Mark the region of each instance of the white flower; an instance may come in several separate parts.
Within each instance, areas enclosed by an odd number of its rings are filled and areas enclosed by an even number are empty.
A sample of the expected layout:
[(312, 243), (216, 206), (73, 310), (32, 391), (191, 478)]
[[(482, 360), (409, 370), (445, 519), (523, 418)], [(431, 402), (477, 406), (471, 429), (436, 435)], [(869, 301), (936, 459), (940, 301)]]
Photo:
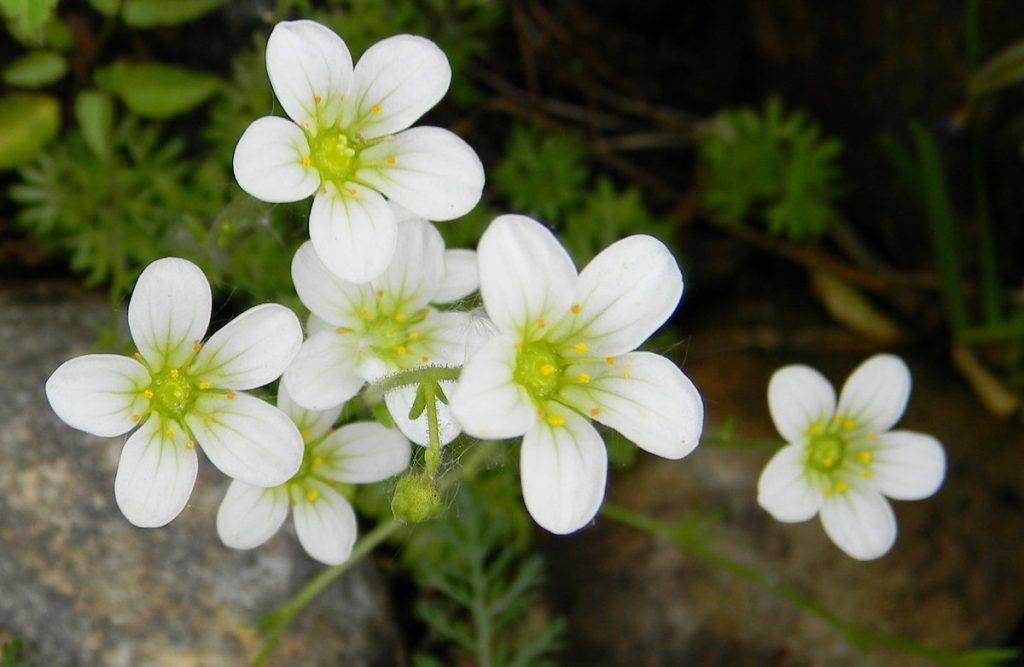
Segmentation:
[(340, 564), (348, 559), (357, 536), (356, 514), (344, 494), (346, 485), (377, 482), (404, 470), (410, 463), (411, 445), (399, 432), (374, 422), (356, 422), (332, 431), (341, 411), (341, 406), (323, 411), (307, 411), (292, 401), (281, 384), (278, 394), (278, 407), (294, 421), (305, 442), (305, 451), (299, 471), (288, 482), (272, 488), (263, 488), (238, 480), (232, 482), (220, 506), (217, 517), (217, 531), (225, 545), (238, 549), (252, 549), (262, 544), (275, 534), (284, 522), (291, 506), (299, 541), (310, 556), (328, 565)]
[(470, 211), (480, 199), (484, 180), (483, 168), (475, 152), (451, 131), (435, 127), (408, 128), (443, 97), (450, 83), (451, 71), (446, 55), (430, 40), (410, 35), (398, 35), (378, 42), (367, 50), (354, 68), (347, 46), (339, 36), (317, 22), (304, 20), (278, 23), (268, 41), (266, 58), (269, 77), (276, 96), (292, 121), (269, 115), (253, 122), (240, 139), (234, 154), (234, 173), (242, 189), (267, 202), (300, 201), (316, 193), (310, 215), (310, 235), (318, 257), (331, 272), (351, 282), (364, 282), (378, 277), (389, 264), (396, 247), (396, 224), (384, 196), (429, 220), (452, 220)]
[[(466, 261), (468, 251), (445, 251), (442, 237), (432, 225), (393, 205), (399, 242), (391, 265), (381, 277), (369, 283), (357, 284), (342, 280), (328, 271), (308, 242), (298, 249), (292, 264), (292, 277), (299, 297), (312, 314), (309, 321), (309, 337), (282, 378), (295, 402), (315, 411), (339, 405), (356, 394), (366, 381), (376, 381), (391, 373), (429, 365), (459, 366), (488, 332), (470, 313), (440, 312), (428, 305), (432, 302), (455, 301), (477, 289), (476, 261)], [(425, 414), (414, 421), (407, 418), (417, 391), (414, 385), (391, 391), (384, 397), (392, 417), (408, 438), (421, 445), (428, 444)], [(446, 405), (439, 405), (440, 435), (443, 444), (451, 441), (461, 432)], [(452, 390), (453, 382), (441, 382), (442, 391)]]
[(468, 434), (484, 438), (507, 438), (523, 435), (520, 472), (525, 505), (539, 525), (554, 533), (569, 533), (587, 524), (601, 507), (605, 486), (608, 453), (590, 418), (616, 430), (647, 451), (667, 458), (680, 459), (696, 447), (703, 422), (703, 404), (695, 387), (673, 363), (660, 355), (633, 351), (670, 317), (682, 295), (682, 278), (676, 262), (664, 245), (652, 237), (639, 235), (626, 238), (603, 250), (579, 275), (569, 255), (548, 230), (536, 221), (515, 214), (496, 218), (477, 246), (482, 296), (487, 312), (499, 330), (465, 365), (452, 400), (453, 412)]
[(896, 356), (882, 354), (869, 359), (853, 372), (842, 389), (837, 406), (834, 387), (817, 370), (799, 364), (782, 368), (772, 376), (768, 389), (769, 408), (779, 433), (789, 443), (773, 456), (763, 471), (758, 484), (758, 503), (781, 522), (803, 522), (820, 513), (822, 525), (833, 542), (854, 559), (869, 560), (883, 556), (894, 544), (897, 532), (895, 517), (886, 497), (902, 500), (924, 499), (937, 491), (945, 475), (945, 453), (938, 440), (926, 434), (892, 429), (904, 412), (911, 389), (911, 376), (905, 363)]
[(183, 259), (165, 258), (148, 265), (139, 278), (128, 308), (129, 327), (138, 351), (134, 358), (104, 354), (85, 355), (65, 362), (48, 379), (45, 392), (54, 411), (68, 425), (98, 436), (113, 437), (139, 427), (128, 439), (122, 451), (115, 481), (115, 500), (130, 522), (141, 527), (164, 526), (182, 511), (191, 493), (197, 473), (196, 442), (213, 464), (228, 476), (261, 486), (276, 486), (294, 475), (302, 459), (302, 441), (297, 429), (282, 411), (241, 391), (260, 387), (278, 378), (300, 349), (302, 329), (293, 312), (278, 304), (261, 304), (241, 314), (202, 344), (211, 317), (211, 290), (200, 268)]

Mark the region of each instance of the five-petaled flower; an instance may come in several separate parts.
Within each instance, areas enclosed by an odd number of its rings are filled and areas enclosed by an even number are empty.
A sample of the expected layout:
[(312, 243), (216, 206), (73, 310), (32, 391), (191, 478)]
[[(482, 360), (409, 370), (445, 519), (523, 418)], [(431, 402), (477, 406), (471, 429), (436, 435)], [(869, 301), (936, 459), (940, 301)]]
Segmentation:
[(645, 450), (665, 458), (679, 459), (696, 448), (703, 423), (703, 403), (697, 390), (676, 365), (661, 355), (635, 351), (675, 310), (684, 288), (678, 265), (662, 242), (641, 234), (618, 241), (599, 254), (579, 274), (566, 251), (546, 228), (528, 217), (507, 214), (494, 220), (477, 246), (481, 288), (485, 309), (499, 331), (465, 365), (451, 402), (454, 414), (467, 433), (484, 438), (508, 438), (524, 435), (520, 460), (523, 496), (529, 512), (541, 526), (554, 533), (570, 533), (592, 520), (604, 497), (608, 453), (591, 419), (613, 428)]
[(428, 220), (452, 220), (470, 211), (480, 199), (484, 180), (483, 168), (475, 152), (451, 131), (435, 127), (408, 128), (442, 98), (450, 84), (451, 70), (445, 54), (429, 39), (401, 34), (378, 42), (367, 50), (354, 68), (347, 46), (338, 35), (314, 21), (279, 22), (269, 38), (266, 58), (269, 77), (276, 95), (291, 121), (273, 115), (255, 120), (240, 138), (234, 154), (234, 173), (242, 189), (267, 202), (296, 202), (316, 193), (310, 214), (310, 237), (318, 257), (331, 272), (351, 282), (365, 282), (379, 276), (389, 264), (396, 247), (397, 224), (384, 196)]
[[(458, 366), (490, 331), (468, 312), (438, 311), (429, 304), (456, 301), (476, 290), (478, 283), (474, 253), (463, 250), (445, 251), (442, 238), (433, 226), (392, 204), (397, 221), (399, 243), (391, 265), (381, 277), (369, 283), (357, 284), (344, 281), (327, 270), (308, 242), (297, 251), (292, 264), (292, 278), (300, 299), (312, 313), (308, 325), (310, 335), (282, 379), (294, 401), (309, 409), (320, 410), (342, 404), (356, 394), (366, 381), (375, 381), (395, 372), (431, 365)], [(410, 439), (422, 445), (429, 444), (425, 414), (412, 421), (408, 416), (417, 392), (413, 385), (390, 391), (384, 398), (394, 421)], [(442, 444), (450, 441), (461, 432), (446, 405), (439, 405), (440, 433)], [(441, 382), (442, 390), (451, 391), (453, 382)]]
[(833, 542), (854, 559), (869, 560), (882, 556), (893, 546), (898, 531), (893, 510), (885, 497), (901, 500), (920, 500), (935, 493), (943, 481), (946, 465), (944, 449), (934, 437), (910, 431), (891, 430), (905, 411), (911, 388), (911, 378), (907, 366), (900, 358), (882, 353), (867, 360), (853, 372), (842, 389), (838, 402), (832, 385), (817, 371), (801, 364), (781, 368), (773, 375), (768, 388), (769, 409), (778, 431), (789, 444), (774, 455), (763, 471), (758, 484), (758, 503), (781, 522), (804, 522), (819, 513), (824, 529)]
[(291, 478), (302, 461), (302, 438), (291, 420), (280, 410), (244, 392), (276, 380), (299, 351), (302, 339), (301, 325), (292, 311), (278, 304), (264, 304), (248, 309), (202, 344), (211, 316), (211, 287), (200, 269), (184, 259), (165, 258), (148, 265), (139, 278), (128, 308), (129, 329), (139, 351), (134, 358), (107, 354), (89, 354), (66, 361), (48, 379), (45, 390), (53, 410), (68, 425), (98, 436), (113, 437), (136, 429), (123, 447), (115, 481), (115, 500), (130, 522), (143, 528), (165, 525), (183, 511), (198, 473), (197, 443), (216, 467), (229, 476), (259, 486), (275, 486)]
[(411, 445), (397, 430), (388, 429), (376, 422), (356, 422), (332, 430), (343, 406), (321, 411), (307, 411), (292, 401), (281, 384), (278, 394), (278, 408), (289, 415), (299, 429), (305, 443), (305, 451), (300, 469), (288, 482), (272, 488), (262, 488), (237, 479), (230, 485), (217, 513), (217, 531), (225, 545), (239, 549), (251, 549), (263, 544), (278, 531), (292, 508), (298, 540), (310, 556), (326, 564), (337, 565), (348, 559), (357, 536), (356, 515), (345, 495), (350, 485), (377, 482), (399, 473), (410, 464)]

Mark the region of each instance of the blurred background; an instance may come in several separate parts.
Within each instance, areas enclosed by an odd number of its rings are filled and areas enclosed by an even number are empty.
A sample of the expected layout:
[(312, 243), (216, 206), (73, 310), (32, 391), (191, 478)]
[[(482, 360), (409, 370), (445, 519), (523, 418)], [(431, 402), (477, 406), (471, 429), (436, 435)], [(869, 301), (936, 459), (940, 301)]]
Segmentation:
[[(308, 202), (271, 207), (235, 186), (230, 168), (234, 143), (253, 119), (279, 110), (262, 61), (269, 28), (283, 18), (312, 17), (339, 32), (356, 58), (374, 41), (402, 31), (428, 36), (444, 48), (455, 72), (448, 96), (421, 122), (453, 128), (479, 152), (488, 176), (484, 200), (466, 219), (438, 224), (450, 245), (472, 247), (496, 212), (525, 212), (554, 227), (581, 266), (609, 242), (632, 233), (651, 233), (669, 244), (683, 265), (687, 288), (675, 318), (648, 346), (675, 359), (705, 393), (708, 443), (682, 462), (660, 461), (611, 436), (609, 500), (665, 521), (687, 520), (699, 544), (764, 576), (762, 580), (603, 519), (570, 538), (555, 538), (532, 528), (519, 500), (513, 452), (452, 496), (445, 519), (406, 531), (340, 580), (291, 629), (270, 664), (900, 665), (962, 662), (953, 651), (979, 647), (1022, 647), (1024, 601), (1024, 434), (1021, 427), (1024, 363), (1024, 11), (1010, 0), (709, 1), (283, 0), (0, 0), (0, 556), (0, 665), (125, 664), (244, 665), (260, 644), (253, 620), (284, 600), (319, 569), (284, 534), (251, 554), (221, 547), (212, 520), (227, 483), (205, 467), (187, 512), (159, 532), (133, 529), (115, 507), (111, 486), (121, 443), (75, 433), (51, 415), (42, 382), (62, 360), (90, 350), (124, 350), (123, 308), (136, 276), (148, 262), (172, 254), (202, 265), (216, 289), (214, 326), (254, 303), (275, 300), (301, 310), (288, 274), (291, 256), (307, 234)], [(907, 358), (916, 382), (904, 427), (937, 435), (951, 460), (946, 485), (929, 501), (895, 504), (901, 533), (895, 548), (878, 562), (853, 562), (831, 544), (817, 523), (779, 525), (756, 505), (756, 479), (769, 455), (756, 441), (775, 437), (764, 400), (772, 370), (797, 360), (818, 367), (837, 384), (866, 356), (887, 349)], [(387, 487), (358, 495), (364, 530), (387, 511)], [(793, 604), (793, 591), (820, 606)]]

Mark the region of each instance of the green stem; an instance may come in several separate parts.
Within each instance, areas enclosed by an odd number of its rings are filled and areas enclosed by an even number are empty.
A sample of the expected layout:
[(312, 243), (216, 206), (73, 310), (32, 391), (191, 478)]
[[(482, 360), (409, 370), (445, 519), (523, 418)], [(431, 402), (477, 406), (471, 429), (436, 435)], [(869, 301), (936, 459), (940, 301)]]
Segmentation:
[(436, 382), (428, 382), (420, 386), (424, 389), (425, 407), (428, 428), (429, 446), (425, 454), (425, 472), (430, 479), (434, 479), (440, 466), (441, 458), (441, 447), (439, 431), (437, 401), (438, 401), (437, 393), (439, 388)]
[(767, 590), (827, 624), (853, 646), (864, 652), (876, 647), (883, 647), (948, 665), (966, 665), (997, 664), (1012, 657), (1013, 651), (998, 649), (979, 649), (975, 651), (956, 652), (927, 646), (913, 640), (851, 624), (794, 587), (713, 549), (703, 535), (682, 525), (669, 524), (614, 504), (605, 503), (601, 511), (602, 515), (616, 522), (639, 531), (668, 540), (696, 558)]

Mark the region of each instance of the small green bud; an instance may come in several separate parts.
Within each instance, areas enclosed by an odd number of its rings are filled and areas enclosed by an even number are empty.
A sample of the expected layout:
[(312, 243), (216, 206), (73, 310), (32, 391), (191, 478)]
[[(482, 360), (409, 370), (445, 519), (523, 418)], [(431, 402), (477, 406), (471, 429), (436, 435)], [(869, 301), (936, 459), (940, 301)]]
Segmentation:
[(417, 474), (408, 474), (399, 479), (392, 500), (392, 511), (395, 517), (401, 521), (408, 523), (418, 523), (428, 520), (437, 514), (441, 506), (442, 497), (431, 479), (425, 476)]

